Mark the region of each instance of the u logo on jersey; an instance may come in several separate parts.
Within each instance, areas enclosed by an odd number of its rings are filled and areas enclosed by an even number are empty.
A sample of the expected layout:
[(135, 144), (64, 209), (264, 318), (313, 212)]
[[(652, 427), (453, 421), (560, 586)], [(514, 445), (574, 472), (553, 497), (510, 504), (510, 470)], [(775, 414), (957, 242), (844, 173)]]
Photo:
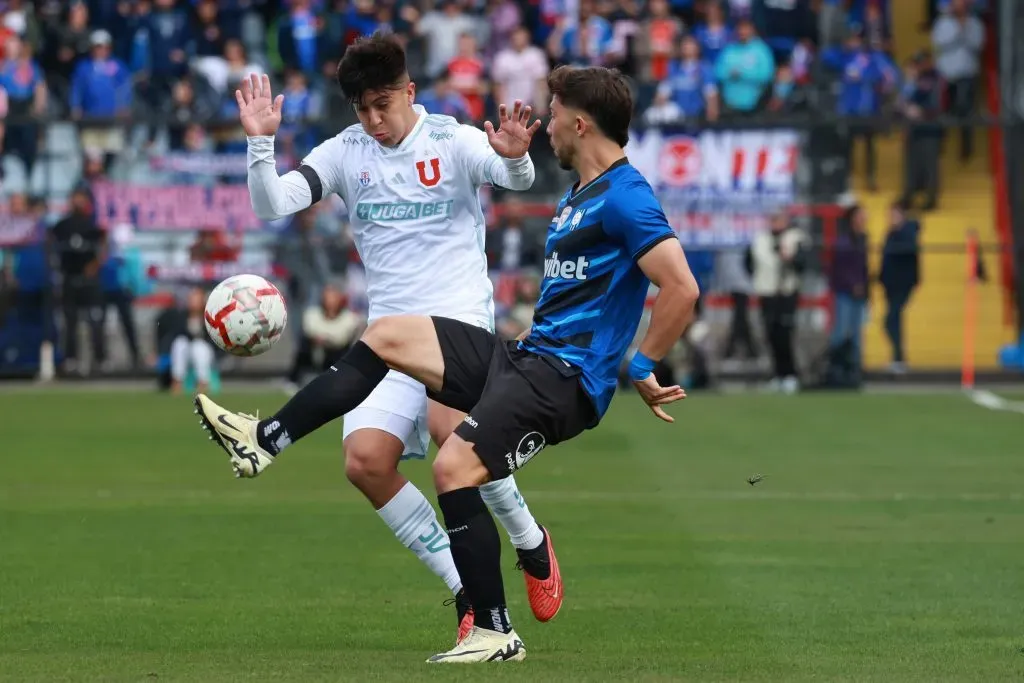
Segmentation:
[[(421, 161), (416, 162), (416, 166), (419, 182), (426, 187), (432, 187), (438, 184), (441, 180), (441, 176), (439, 158), (430, 158), (429, 162)], [(428, 172), (427, 168), (428, 162), (430, 169), (428, 178)]]

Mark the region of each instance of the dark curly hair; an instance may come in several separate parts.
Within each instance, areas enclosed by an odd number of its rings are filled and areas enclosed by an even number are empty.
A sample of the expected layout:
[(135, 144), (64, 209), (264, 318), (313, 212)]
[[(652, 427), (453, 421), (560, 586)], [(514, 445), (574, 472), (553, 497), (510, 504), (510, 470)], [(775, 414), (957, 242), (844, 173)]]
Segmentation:
[(377, 32), (370, 36), (360, 38), (348, 47), (339, 63), (337, 71), (337, 81), (345, 97), (353, 104), (358, 104), (366, 92), (389, 89), (400, 89), (408, 80), (405, 50), (395, 37), (390, 33)]
[(548, 75), (548, 85), (551, 95), (558, 97), (563, 106), (580, 110), (590, 116), (604, 135), (621, 146), (626, 147), (633, 108), (632, 92), (624, 76), (616, 70), (600, 67), (585, 67), (559, 66)]

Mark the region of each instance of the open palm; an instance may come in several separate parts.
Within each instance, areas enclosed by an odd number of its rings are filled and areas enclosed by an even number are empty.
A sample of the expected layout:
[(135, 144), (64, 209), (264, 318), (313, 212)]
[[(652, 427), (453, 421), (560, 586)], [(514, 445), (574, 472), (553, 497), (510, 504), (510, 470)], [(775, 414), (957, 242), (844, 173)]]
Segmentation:
[(533, 135), (542, 127), (539, 119), (529, 124), (532, 111), (532, 107), (528, 105), (523, 108), (521, 100), (516, 100), (510, 115), (505, 104), (499, 105), (498, 129), (496, 130), (490, 121), (485, 122), (484, 126), (490, 145), (498, 155), (511, 159), (517, 159), (523, 157), (528, 151)]
[(239, 110), (240, 123), (248, 137), (275, 135), (281, 123), (281, 112), (284, 96), (280, 95), (273, 99), (269, 77), (266, 73), (261, 77), (253, 74), (248, 78), (243, 80), (235, 94)]
[(670, 423), (674, 422), (674, 418), (665, 412), (663, 406), (686, 398), (686, 392), (679, 386), (661, 387), (653, 373), (649, 373), (645, 379), (634, 381), (634, 385), (644, 401), (658, 418)]

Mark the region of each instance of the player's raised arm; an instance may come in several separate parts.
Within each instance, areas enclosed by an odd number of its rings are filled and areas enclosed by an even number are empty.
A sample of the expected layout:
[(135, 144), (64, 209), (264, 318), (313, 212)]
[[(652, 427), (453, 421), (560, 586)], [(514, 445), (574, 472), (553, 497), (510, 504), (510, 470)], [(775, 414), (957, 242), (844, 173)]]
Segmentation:
[(642, 397), (657, 417), (669, 422), (674, 421), (661, 406), (685, 398), (685, 393), (679, 386), (661, 387), (653, 375), (654, 364), (665, 356), (678, 341), (692, 320), (695, 304), (699, 295), (698, 286), (686, 260), (682, 247), (649, 186), (642, 184), (628, 192), (628, 203), (619, 198), (610, 214), (613, 218), (611, 229), (619, 234), (641, 270), (659, 289), (653, 308), (649, 327), (629, 366), (629, 374)]
[(282, 176), (277, 174), (274, 152), (274, 139), (281, 122), (281, 111), (284, 95), (272, 96), (269, 77), (265, 74), (261, 77), (254, 74), (249, 78), (244, 80), (235, 94), (240, 113), (239, 118), (247, 137), (247, 179), (253, 211), (263, 220), (274, 220), (290, 215), (307, 208), (321, 199), (324, 193), (324, 184), (318, 173), (311, 167), (305, 165)]
[(458, 144), (462, 147), (470, 175), (476, 185), (490, 184), (516, 191), (525, 191), (531, 187), (535, 178), (535, 169), (528, 152), (533, 135), (541, 128), (539, 119), (529, 123), (532, 112), (531, 106), (522, 107), (522, 102), (517, 100), (511, 112), (503, 103), (499, 108), (497, 130), (490, 121), (486, 122), (484, 131), (468, 126), (460, 127)]

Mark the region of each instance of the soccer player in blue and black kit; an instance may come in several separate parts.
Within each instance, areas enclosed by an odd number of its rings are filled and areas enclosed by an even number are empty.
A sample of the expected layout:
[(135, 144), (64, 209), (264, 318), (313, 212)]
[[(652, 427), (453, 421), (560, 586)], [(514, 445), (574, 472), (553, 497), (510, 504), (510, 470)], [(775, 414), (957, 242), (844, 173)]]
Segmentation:
[[(423, 382), (431, 398), (468, 414), (441, 448), (432, 469), (455, 563), (475, 614), (475, 628), (451, 650), (431, 657), (430, 662), (477, 662), (524, 659), (525, 647), (512, 628), (505, 605), (498, 530), (478, 490), (481, 483), (510, 476), (546, 446), (568, 440), (599, 423), (615, 390), (619, 365), (637, 329), (651, 281), (659, 288), (649, 328), (628, 368), (640, 395), (659, 419), (673, 421), (662, 406), (686, 397), (680, 386), (660, 387), (651, 371), (676, 342), (691, 320), (699, 291), (682, 249), (648, 183), (624, 155), (633, 104), (628, 85), (621, 75), (609, 69), (560, 67), (549, 75), (552, 114), (547, 134), (562, 167), (577, 171), (580, 180), (563, 197), (547, 235), (543, 281), (532, 328), (522, 339), (505, 342), (484, 329), (443, 317), (396, 316), (377, 319), (333, 370), (324, 373), (274, 415), (260, 422), (256, 434), (295, 440), (358, 406), (392, 368)], [(557, 573), (547, 541), (535, 553), (520, 553), (519, 561), (536, 577)], [(256, 476), (265, 465), (263, 455), (230, 455), (239, 476)], [(546, 590), (543, 580), (530, 589)]]

